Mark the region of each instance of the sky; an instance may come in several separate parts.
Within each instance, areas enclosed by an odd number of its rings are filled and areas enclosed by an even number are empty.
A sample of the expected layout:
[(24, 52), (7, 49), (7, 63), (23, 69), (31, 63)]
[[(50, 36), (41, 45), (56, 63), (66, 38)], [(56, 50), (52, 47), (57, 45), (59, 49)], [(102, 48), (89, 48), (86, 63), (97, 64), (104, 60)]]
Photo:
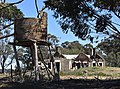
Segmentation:
[[(48, 33), (49, 33), (56, 36), (60, 40), (59, 44), (60, 44), (66, 41), (70, 41), (70, 42), (78, 40), (76, 41), (78, 41), (82, 44), (84, 45), (85, 44), (91, 42), (87, 40), (85, 41), (84, 41), (80, 39), (77, 38), (79, 37), (75, 37), (73, 33), (69, 31), (67, 34), (63, 33), (61, 28), (60, 27), (60, 26), (56, 21), (52, 15), (53, 15), (53, 12), (47, 9), (44, 10), (47, 12), (48, 16), (48, 30), (47, 28)], [(24, 0), (22, 3), (18, 4), (17, 5), (18, 8), (22, 10), (21, 11), (24, 13), (24, 17), (31, 17), (36, 18), (37, 16), (37, 12), (35, 7), (35, 3), (34, 0)], [(39, 10), (44, 6), (43, 1), (44, 0), (38, 0), (38, 4)], [(8, 2), (15, 2), (20, 0), (5, 0)]]

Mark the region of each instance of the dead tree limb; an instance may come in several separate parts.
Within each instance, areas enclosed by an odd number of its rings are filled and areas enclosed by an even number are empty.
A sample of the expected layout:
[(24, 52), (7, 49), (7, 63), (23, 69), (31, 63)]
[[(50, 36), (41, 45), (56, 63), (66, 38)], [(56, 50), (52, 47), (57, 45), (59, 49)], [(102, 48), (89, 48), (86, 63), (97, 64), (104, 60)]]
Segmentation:
[(12, 23), (10, 24), (2, 27), (4, 28), (2, 30), (8, 27), (9, 27), (15, 23)]
[(0, 37), (0, 39), (3, 39), (14, 35), (14, 33), (12, 34)]
[[(51, 74), (54, 78), (54, 76), (47, 66), (45, 65), (47, 65), (45, 61), (44, 60), (41, 49), (40, 50), (40, 46), (39, 49), (40, 55), (38, 55), (39, 58), (44, 65), (45, 67), (46, 72), (47, 70), (48, 78), (51, 79), (50, 76)], [(41, 54), (41, 59), (40, 57)]]

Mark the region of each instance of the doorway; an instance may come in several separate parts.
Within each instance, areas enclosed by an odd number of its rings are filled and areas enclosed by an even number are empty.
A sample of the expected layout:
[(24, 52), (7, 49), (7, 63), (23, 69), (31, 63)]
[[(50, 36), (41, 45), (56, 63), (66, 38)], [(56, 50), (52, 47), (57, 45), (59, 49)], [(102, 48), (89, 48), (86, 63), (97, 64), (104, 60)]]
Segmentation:
[(55, 62), (57, 70), (58, 73), (60, 70), (60, 62)]
[(80, 67), (80, 63), (76, 63), (77, 69), (81, 68)]

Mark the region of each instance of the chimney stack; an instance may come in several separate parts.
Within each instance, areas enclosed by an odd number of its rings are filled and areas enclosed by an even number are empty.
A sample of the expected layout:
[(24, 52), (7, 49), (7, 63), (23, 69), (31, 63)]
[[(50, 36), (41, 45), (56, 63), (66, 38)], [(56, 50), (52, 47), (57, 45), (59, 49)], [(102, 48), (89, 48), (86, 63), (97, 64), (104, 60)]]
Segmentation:
[(97, 55), (96, 54), (96, 50), (97, 49), (93, 48), (93, 56)]

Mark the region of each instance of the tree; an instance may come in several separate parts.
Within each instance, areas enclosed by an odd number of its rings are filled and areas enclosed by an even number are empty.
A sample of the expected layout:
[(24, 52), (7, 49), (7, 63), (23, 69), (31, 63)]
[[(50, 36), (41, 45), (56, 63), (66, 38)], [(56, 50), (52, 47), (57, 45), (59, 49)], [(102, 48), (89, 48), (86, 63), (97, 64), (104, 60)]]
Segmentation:
[(0, 7), (0, 39), (1, 39), (14, 35), (11, 33), (12, 31), (9, 31), (9, 34), (3, 34), (4, 32), (4, 30), (8, 33), (8, 28), (9, 30), (12, 28), (10, 26), (14, 24), (14, 20), (17, 18), (23, 18), (23, 14), (20, 10), (20, 8), (19, 10), (15, 4), (21, 3), (23, 0), (19, 1), (15, 3), (5, 3), (6, 0), (1, 1), (3, 0), (1, 0)]
[(7, 37), (14, 35), (12, 34), (13, 30), (12, 32), (12, 27), (9, 27), (14, 24), (14, 20), (17, 18), (21, 18), (23, 17), (23, 13), (19, 10), (21, 9), (19, 9), (14, 5), (20, 3), (22, 1), (24, 0), (21, 0), (21, 1), (14, 3), (5, 3), (6, 0), (1, 1), (3, 0), (1, 0), (0, 7), (0, 39), (3, 39), (1, 40), (0, 41), (1, 45), (0, 43), (0, 47), (1, 53), (0, 51), (1, 55), (0, 53), (2, 63), (1, 61), (1, 63), (3, 71), (4, 72), (5, 63), (7, 59), (8, 59), (10, 55), (12, 55), (13, 52), (10, 45), (8, 45), (8, 41), (11, 39), (7, 38)]
[(89, 44), (85, 44), (84, 47), (85, 53), (91, 55), (93, 54), (91, 54), (93, 49), (93, 44), (92, 46), (89, 42)]
[[(119, 11), (120, 5), (120, 1), (118, 0), (107, 0), (109, 1), (103, 0), (46, 0), (45, 3), (46, 7), (54, 12), (54, 16), (57, 20), (57, 21), (60, 25), (63, 30), (63, 32), (67, 33), (69, 30), (73, 32), (73, 34), (74, 34), (80, 38), (84, 40), (88, 38), (92, 41), (93, 41), (94, 36), (90, 33), (97, 32), (95, 33), (100, 33), (102, 32), (103, 34), (110, 35), (113, 33), (116, 33), (117, 36), (118, 34), (120, 39), (120, 30), (116, 27), (114, 25), (115, 23), (112, 20), (112, 15), (114, 18), (114, 15), (117, 16), (118, 20), (120, 19), (120, 9)], [(119, 24), (117, 24), (116, 25), (120, 26)]]
[[(1, 60), (0, 58), (1, 61), (2, 73), (4, 73), (5, 67), (8, 66), (6, 65), (11, 63), (6, 63), (6, 62), (9, 58), (10, 60), (13, 55), (13, 51), (10, 45), (8, 45), (9, 38), (5, 38), (1, 40), (0, 41), (1, 45), (0, 43), (0, 56)], [(7, 35), (9, 35), (11, 32), (12, 27), (11, 29), (10, 27), (1, 31), (0, 32), (0, 36)]]
[(21, 61), (23, 65), (23, 69), (32, 70), (33, 68), (34, 62), (33, 61), (31, 52), (29, 48), (25, 47), (24, 48), (22, 47), (17, 50), (18, 54), (18, 58), (20, 62)]
[(120, 59), (119, 61), (120, 55), (120, 39), (118, 39), (111, 37), (113, 38), (110, 38), (104, 39), (104, 41), (100, 43), (99, 43), (97, 47), (101, 49), (104, 53), (106, 58), (105, 58), (109, 66), (120, 66)]
[(5, 67), (9, 65), (9, 63), (6, 64), (7, 59), (9, 59), (13, 56), (13, 52), (10, 45), (8, 45), (4, 42), (1, 42), (0, 49), (0, 58), (2, 70), (2, 73), (6, 72), (5, 71)]
[(48, 42), (49, 42), (53, 45), (55, 46), (55, 44), (56, 46), (59, 41), (58, 37), (54, 36), (56, 35), (48, 34)]
[[(3, 0), (2, 2), (1, 0), (0, 7), (0, 32), (4, 31), (4, 29), (6, 29), (7, 27), (7, 29), (12, 25), (14, 24), (14, 20), (17, 18), (23, 18), (24, 15), (23, 14), (20, 10), (20, 8), (19, 10), (15, 4), (21, 3), (23, 0), (13, 3), (8, 3), (4, 2), (7, 0)], [(7, 35), (4, 34), (0, 35), (0, 39), (1, 39), (14, 35), (12, 33)]]
[(77, 41), (69, 42), (67, 41), (61, 44), (61, 47), (62, 45), (61, 50), (62, 54), (77, 54), (81, 52), (84, 52), (84, 47)]

